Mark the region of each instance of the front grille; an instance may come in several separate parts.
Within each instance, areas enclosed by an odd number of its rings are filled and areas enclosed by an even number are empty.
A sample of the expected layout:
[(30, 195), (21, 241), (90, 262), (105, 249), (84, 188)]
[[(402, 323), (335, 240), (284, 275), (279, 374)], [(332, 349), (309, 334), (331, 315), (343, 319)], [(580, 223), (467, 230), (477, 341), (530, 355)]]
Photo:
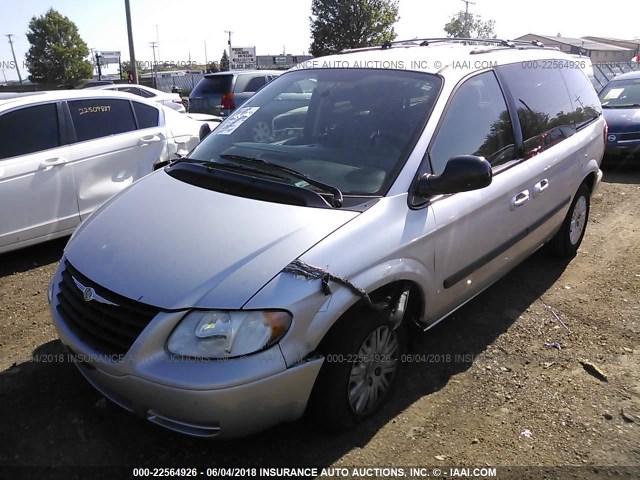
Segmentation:
[[(71, 330), (84, 342), (96, 350), (116, 359), (125, 354), (142, 331), (155, 316), (159, 313), (160, 309), (135, 301), (114, 293), (100, 286), (77, 271), (69, 262), (65, 260), (64, 267), (57, 297), (58, 302), (57, 309)], [(83, 289), (77, 285), (78, 281), (85, 289), (90, 288), (96, 293), (90, 301), (85, 300)]]
[(618, 141), (619, 141), (640, 140), (640, 132), (634, 132), (630, 133), (624, 133), (616, 134), (617, 140)]

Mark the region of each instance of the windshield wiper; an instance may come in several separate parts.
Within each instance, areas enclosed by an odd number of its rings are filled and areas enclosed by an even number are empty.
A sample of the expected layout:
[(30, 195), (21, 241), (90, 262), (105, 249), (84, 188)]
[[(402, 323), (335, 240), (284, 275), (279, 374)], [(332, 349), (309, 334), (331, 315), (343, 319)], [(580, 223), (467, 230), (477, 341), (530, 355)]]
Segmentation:
[(221, 159), (256, 164), (268, 169), (286, 173), (291, 177), (299, 179), (332, 195), (332, 206), (338, 208), (343, 205), (343, 194), (338, 188), (313, 179), (302, 173), (284, 166), (261, 159), (257, 158), (231, 154), (220, 154)]
[(640, 108), (640, 104), (639, 103), (635, 103), (633, 104), (609, 105), (603, 103), (602, 107), (605, 108), (615, 109), (618, 108)]

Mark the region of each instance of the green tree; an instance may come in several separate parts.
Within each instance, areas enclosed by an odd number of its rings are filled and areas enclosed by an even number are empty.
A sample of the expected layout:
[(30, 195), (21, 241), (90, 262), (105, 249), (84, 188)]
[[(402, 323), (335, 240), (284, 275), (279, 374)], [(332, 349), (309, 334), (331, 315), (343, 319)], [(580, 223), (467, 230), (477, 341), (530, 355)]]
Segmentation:
[(226, 50), (225, 50), (220, 60), (219, 65), (219, 71), (227, 71), (230, 69), (229, 60)]
[(29, 26), (29, 30), (26, 35), (31, 45), (26, 57), (29, 67), (31, 81), (36, 82), (77, 84), (78, 81), (92, 76), (92, 65), (87, 59), (89, 52), (87, 45), (80, 36), (76, 25), (68, 18), (51, 8), (46, 14), (40, 17), (32, 17)]
[(394, 40), (396, 36), (393, 25), (398, 21), (398, 0), (312, 0), (312, 14), (310, 18), (312, 38), (310, 53), (316, 57), (336, 53), (344, 49), (371, 46)]
[(494, 30), (496, 21), (492, 20), (483, 21), (480, 15), (476, 15), (469, 13), (467, 19), (464, 11), (458, 11), (445, 26), (444, 29), (448, 37), (459, 38), (497, 38)]
[(206, 66), (207, 72), (211, 73), (215, 73), (220, 71), (220, 69), (217, 62), (213, 61), (212, 61)]

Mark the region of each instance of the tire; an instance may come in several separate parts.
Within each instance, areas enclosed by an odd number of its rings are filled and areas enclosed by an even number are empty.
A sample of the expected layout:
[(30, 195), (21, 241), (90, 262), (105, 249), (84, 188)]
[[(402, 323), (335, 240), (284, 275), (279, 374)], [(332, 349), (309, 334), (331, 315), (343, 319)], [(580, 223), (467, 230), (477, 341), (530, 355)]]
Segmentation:
[(310, 403), (310, 412), (322, 428), (332, 431), (344, 431), (352, 428), (379, 409), (391, 394), (401, 366), (401, 359), (406, 350), (407, 338), (405, 325), (401, 324), (396, 328), (389, 322), (389, 310), (377, 311), (367, 307), (363, 307), (346, 314), (324, 340), (319, 350), (325, 354), (325, 361), (314, 386)]
[(568, 212), (559, 230), (551, 240), (548, 245), (551, 252), (555, 255), (564, 258), (572, 258), (576, 255), (585, 233), (588, 220), (590, 205), (590, 199), (591, 191), (584, 183), (579, 188), (575, 195)]

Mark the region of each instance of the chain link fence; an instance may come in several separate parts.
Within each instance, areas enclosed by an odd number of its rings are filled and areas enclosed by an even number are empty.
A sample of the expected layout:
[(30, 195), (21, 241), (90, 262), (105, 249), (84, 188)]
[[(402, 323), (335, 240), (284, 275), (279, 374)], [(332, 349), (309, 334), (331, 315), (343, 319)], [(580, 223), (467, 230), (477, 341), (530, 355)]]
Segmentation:
[(594, 78), (593, 83), (597, 91), (599, 91), (612, 79), (619, 75), (633, 71), (640, 71), (640, 62), (620, 62), (616, 63), (594, 63), (593, 68)]

